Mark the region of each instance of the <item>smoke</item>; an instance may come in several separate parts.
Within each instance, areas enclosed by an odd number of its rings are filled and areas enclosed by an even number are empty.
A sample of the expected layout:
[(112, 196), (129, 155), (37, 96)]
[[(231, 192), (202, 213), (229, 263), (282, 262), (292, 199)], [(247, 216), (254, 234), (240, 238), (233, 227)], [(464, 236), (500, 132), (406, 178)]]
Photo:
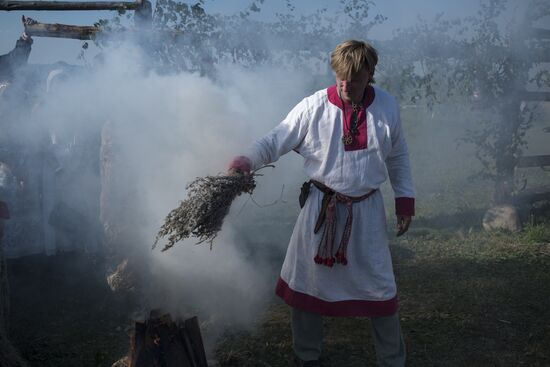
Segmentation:
[(289, 220), (270, 227), (273, 234), (257, 231), (272, 218), (282, 213), (287, 216), (297, 209), (295, 192), (301, 177), (297, 160), (290, 157), (277, 164), (276, 168), (265, 171), (254, 197), (260, 203), (278, 202), (273, 206), (258, 209), (246, 196), (238, 200), (211, 250), (207, 243), (199, 246), (191, 239), (164, 253), (159, 248), (151, 250), (154, 238), (166, 214), (186, 197), (185, 186), (196, 177), (224, 172), (232, 157), (242, 153), (253, 140), (276, 125), (307, 92), (312, 80), (302, 74), (264, 68), (245, 70), (235, 65), (218, 67), (218, 81), (194, 74), (159, 75), (148, 71), (144, 62), (147, 58), (143, 50), (129, 43), (116, 49), (106, 50), (103, 62), (87, 72), (63, 77), (63, 72), (50, 73), (47, 93), (33, 112), (33, 121), (20, 131), (20, 135), (38, 141), (46, 135), (56, 152), (57, 163), (65, 172), (78, 171), (57, 193), (60, 198), (81, 209), (87, 205), (77, 206), (78, 198), (89, 196), (89, 181), (97, 182), (99, 172), (84, 174), (82, 168), (70, 167), (77, 159), (82, 167), (98, 153), (101, 130), (106, 124), (111, 124), (116, 132), (113, 137), (119, 159), (118, 166), (124, 171), (114, 183), (119, 186), (114, 190), (124, 197), (111, 199), (122, 206), (128, 199), (132, 201), (128, 208), (117, 211), (127, 218), (119, 221), (133, 224), (132, 246), (122, 250), (141, 253), (147, 287), (145, 304), (150, 308), (161, 308), (178, 316), (198, 315), (211, 327), (217, 330), (229, 325), (247, 326), (259, 317), (272, 296), (278, 268), (272, 259), (281, 257), (292, 228)]
[[(229, 325), (247, 326), (256, 321), (271, 300), (273, 288), (297, 211), (297, 188), (304, 178), (300, 168), (300, 159), (291, 153), (276, 163), (276, 168), (264, 170), (253, 199), (260, 204), (277, 204), (258, 208), (248, 197), (241, 197), (235, 204), (211, 250), (207, 244), (197, 246), (191, 238), (165, 253), (151, 249), (157, 231), (167, 213), (186, 197), (185, 186), (196, 177), (224, 172), (232, 156), (243, 153), (250, 143), (276, 125), (299, 100), (332, 81), (299, 71), (262, 66), (247, 68), (234, 64), (217, 66), (215, 80), (192, 73), (161, 75), (151, 72), (148, 64), (150, 55), (130, 42), (104, 51), (103, 56), (90, 70), (74, 72), (63, 66), (47, 83), (44, 77), (36, 87), (47, 91), (32, 111), (31, 118), (11, 133), (27, 146), (36, 146), (46, 140), (52, 156), (46, 172), (57, 186), (55, 196), (64, 200), (76, 211), (91, 219), (95, 213), (85, 213), (98, 196), (99, 168), (85, 162), (98, 160), (102, 128), (112, 125), (119, 170), (112, 199), (123, 222), (131, 224), (133, 233), (123, 251), (140, 253), (145, 281), (144, 304), (150, 308), (159, 307), (178, 316), (198, 315), (213, 334)], [(476, 127), (476, 121), (464, 111), (469, 107), (442, 105), (429, 112), (403, 99), (402, 117), (408, 140), (419, 197), (419, 215), (429, 205), (439, 204), (432, 212), (448, 213), (454, 209), (466, 207), (478, 199), (468, 178), (477, 165), (472, 148), (454, 148), (467, 129)], [(442, 51), (427, 44), (417, 48), (420, 54), (438, 54)], [(380, 79), (395, 77), (398, 88), (406, 85), (400, 74), (389, 71)], [(381, 53), (380, 71), (391, 62), (391, 52)], [(91, 251), (98, 247), (90, 239), (85, 247)], [(402, 45), (395, 48), (396, 54), (406, 53), (407, 49)], [(100, 231), (100, 223), (89, 223), (88, 227)], [(313, 44), (333, 42), (319, 37)], [(388, 203), (392, 201), (392, 194), (387, 194)]]

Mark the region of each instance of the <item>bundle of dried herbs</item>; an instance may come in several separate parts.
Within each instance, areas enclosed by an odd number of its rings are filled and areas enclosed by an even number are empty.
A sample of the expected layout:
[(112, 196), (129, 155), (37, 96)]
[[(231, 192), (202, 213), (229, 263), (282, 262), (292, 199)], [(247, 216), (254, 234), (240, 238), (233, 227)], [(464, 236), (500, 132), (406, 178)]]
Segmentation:
[(231, 205), (235, 198), (243, 193), (252, 194), (256, 185), (255, 178), (257, 170), (248, 175), (239, 174), (233, 175), (208, 176), (196, 179), (187, 186), (188, 198), (180, 203), (180, 206), (172, 210), (167, 216), (164, 223), (156, 236), (154, 248), (161, 238), (167, 237), (168, 242), (161, 251), (166, 251), (182, 240), (192, 236), (198, 238), (200, 243), (207, 242), (211, 244), (221, 229), (224, 219), (228, 213)]

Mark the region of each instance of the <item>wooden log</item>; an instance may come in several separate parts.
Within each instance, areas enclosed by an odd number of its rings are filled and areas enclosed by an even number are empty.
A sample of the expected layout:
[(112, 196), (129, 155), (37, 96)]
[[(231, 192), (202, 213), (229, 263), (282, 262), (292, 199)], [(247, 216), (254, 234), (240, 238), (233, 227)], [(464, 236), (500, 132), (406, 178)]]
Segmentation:
[(550, 92), (524, 92), (521, 97), (523, 101), (550, 101)]
[(550, 166), (550, 155), (540, 155), (536, 156), (524, 156), (518, 159), (518, 161), (516, 167), (520, 168), (537, 167), (541, 167)]
[(541, 38), (546, 39), (550, 38), (550, 29), (540, 28), (531, 28), (529, 33), (530, 33), (532, 37), (537, 38)]
[(129, 367), (146, 367), (155, 366), (178, 367), (207, 367), (206, 355), (204, 349), (197, 318), (194, 317), (183, 322), (178, 320), (174, 322), (169, 314), (162, 314), (157, 311), (152, 311), (148, 319), (144, 322), (136, 322), (134, 335), (131, 342), (129, 361)]
[(197, 317), (193, 317), (184, 321), (184, 327), (188, 336), (193, 350), (196, 357), (198, 366), (207, 366), (207, 362), (204, 345), (202, 339), (199, 323)]
[(546, 49), (535, 49), (537, 50), (532, 50), (528, 51), (528, 59), (534, 63), (543, 63), (550, 62), (550, 52)]
[(61, 1), (11, 1), (0, 1), (0, 10), (9, 11), (29, 10), (52, 11), (80, 11), (103, 10), (135, 10), (141, 6), (141, 1), (131, 2), (109, 2), (111, 1), (87, 2)]
[(48, 37), (61, 38), (85, 40), (91, 40), (95, 38), (97, 33), (100, 32), (100, 28), (93, 26), (80, 26), (59, 24), (37, 23), (25, 25), (25, 31), (29, 36)]
[(152, 26), (153, 14), (151, 1), (147, 0), (142, 0), (141, 6), (137, 8), (134, 14), (134, 25), (139, 29), (150, 29)]
[[(34, 20), (25, 25), (25, 31), (27, 35), (37, 37), (44, 37), (63, 38), (85, 40), (91, 40), (107, 32), (102, 29), (94, 26), (81, 26), (61, 24), (41, 23)], [(156, 37), (169, 37), (176, 38), (184, 33), (181, 31), (167, 29), (165, 30), (150, 30), (150, 22), (148, 27), (147, 18), (139, 18), (140, 20), (135, 19), (141, 28), (138, 30), (133, 29), (121, 31), (124, 34), (130, 34), (135, 33), (142, 37), (150, 39)]]
[(542, 201), (550, 200), (550, 185), (546, 185), (525, 190), (514, 196), (514, 203), (517, 205), (527, 204), (531, 204)]

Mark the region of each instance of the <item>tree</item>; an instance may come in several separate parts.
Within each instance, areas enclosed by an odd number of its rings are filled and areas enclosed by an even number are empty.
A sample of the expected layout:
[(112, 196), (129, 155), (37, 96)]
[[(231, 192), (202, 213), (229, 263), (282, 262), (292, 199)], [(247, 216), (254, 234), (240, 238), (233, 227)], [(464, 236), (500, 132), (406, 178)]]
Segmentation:
[[(439, 104), (458, 104), (470, 107), (470, 116), (478, 121), (478, 128), (467, 131), (462, 140), (475, 146), (477, 156), (483, 168), (477, 175), (495, 182), (495, 201), (502, 202), (508, 201), (514, 192), (514, 172), (517, 161), (526, 146), (525, 135), (536, 115), (536, 105), (521, 102), (526, 85), (534, 83), (539, 87), (550, 86), (550, 75), (547, 69), (539, 69), (533, 77), (534, 55), (541, 54), (546, 46), (544, 41), (533, 39), (528, 32), (532, 23), (550, 13), (550, 4), (543, 0), (531, 0), (524, 15), (515, 17), (514, 22), (504, 23), (505, 14), (510, 4), (505, 0), (483, 0), (476, 16), (449, 20), (440, 14), (431, 23), (421, 19), (416, 25), (398, 31), (390, 41), (373, 42), (382, 56), (376, 80), (401, 100), (432, 109)], [(228, 16), (207, 14), (202, 0), (191, 5), (173, 0), (158, 0), (153, 20), (155, 29), (174, 30), (181, 32), (175, 39), (165, 39), (149, 44), (153, 49), (155, 67), (162, 72), (195, 71), (215, 77), (215, 65), (222, 63), (235, 63), (249, 67), (264, 65), (300, 68), (308, 72), (328, 75), (328, 51), (344, 38), (366, 38), (374, 27), (384, 22), (386, 18), (379, 14), (372, 16), (371, 10), (374, 4), (373, 0), (341, 0), (339, 11), (330, 13), (325, 9), (318, 9), (309, 14), (297, 15), (291, 1), (287, 1), (288, 12), (275, 15), (277, 20), (269, 22), (254, 20), (252, 14), (260, 12), (263, 1), (254, 1), (244, 10), (238, 14)], [(104, 26), (121, 24), (120, 19), (102, 22)]]
[(481, 3), (480, 9), (476, 16), (448, 21), (440, 15), (431, 23), (422, 21), (410, 28), (402, 30), (389, 42), (388, 53), (394, 56), (393, 63), (389, 63), (389, 69), (399, 70), (394, 78), (385, 81), (390, 89), (400, 86), (396, 93), (414, 103), (422, 103), (433, 109), (436, 104), (463, 103), (470, 108), (471, 116), (478, 121), (478, 128), (467, 131), (463, 141), (475, 145), (477, 157), (484, 167), (477, 175), (495, 181), (495, 202), (500, 203), (510, 201), (515, 189), (514, 173), (517, 162), (527, 144), (525, 137), (536, 115), (536, 105), (521, 102), (527, 85), (534, 83), (539, 87), (550, 86), (547, 69), (539, 69), (534, 76), (529, 76), (539, 60), (535, 57), (545, 47), (544, 42), (532, 38), (529, 32), (532, 23), (550, 13), (550, 3), (538, 0), (532, 1), (524, 17), (517, 17), (514, 23), (503, 24), (503, 15), (508, 5), (506, 0), (489, 0)]

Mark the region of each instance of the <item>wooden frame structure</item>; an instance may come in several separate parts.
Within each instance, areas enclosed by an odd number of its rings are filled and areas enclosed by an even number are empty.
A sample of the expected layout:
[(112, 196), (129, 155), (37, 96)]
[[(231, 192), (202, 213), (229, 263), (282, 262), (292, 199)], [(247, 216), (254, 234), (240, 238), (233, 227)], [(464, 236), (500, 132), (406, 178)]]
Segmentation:
[(79, 11), (102, 10), (137, 10), (144, 6), (145, 0), (137, 0), (134, 2), (114, 2), (110, 1), (92, 2), (56, 1), (11, 1), (0, 1), (0, 10), (9, 11), (20, 11), (24, 10), (43, 11)]
[[(87, 2), (65, 1), (15, 1), (7, 0), (5, 1), (0, 1), (0, 11), (21, 11), (25, 10), (36, 11), (98, 11), (102, 10), (121, 11), (125, 11), (130, 10), (135, 11), (134, 16), (134, 23), (137, 28), (144, 29), (150, 28), (152, 24), (152, 8), (150, 0), (137, 0), (132, 2), (126, 1), (95, 1)], [(23, 15), (23, 21), (26, 35), (37, 37), (47, 37), (86, 40), (93, 40), (101, 30), (98, 26), (82, 26), (52, 23), (42, 23), (34, 21), (26, 22)]]

